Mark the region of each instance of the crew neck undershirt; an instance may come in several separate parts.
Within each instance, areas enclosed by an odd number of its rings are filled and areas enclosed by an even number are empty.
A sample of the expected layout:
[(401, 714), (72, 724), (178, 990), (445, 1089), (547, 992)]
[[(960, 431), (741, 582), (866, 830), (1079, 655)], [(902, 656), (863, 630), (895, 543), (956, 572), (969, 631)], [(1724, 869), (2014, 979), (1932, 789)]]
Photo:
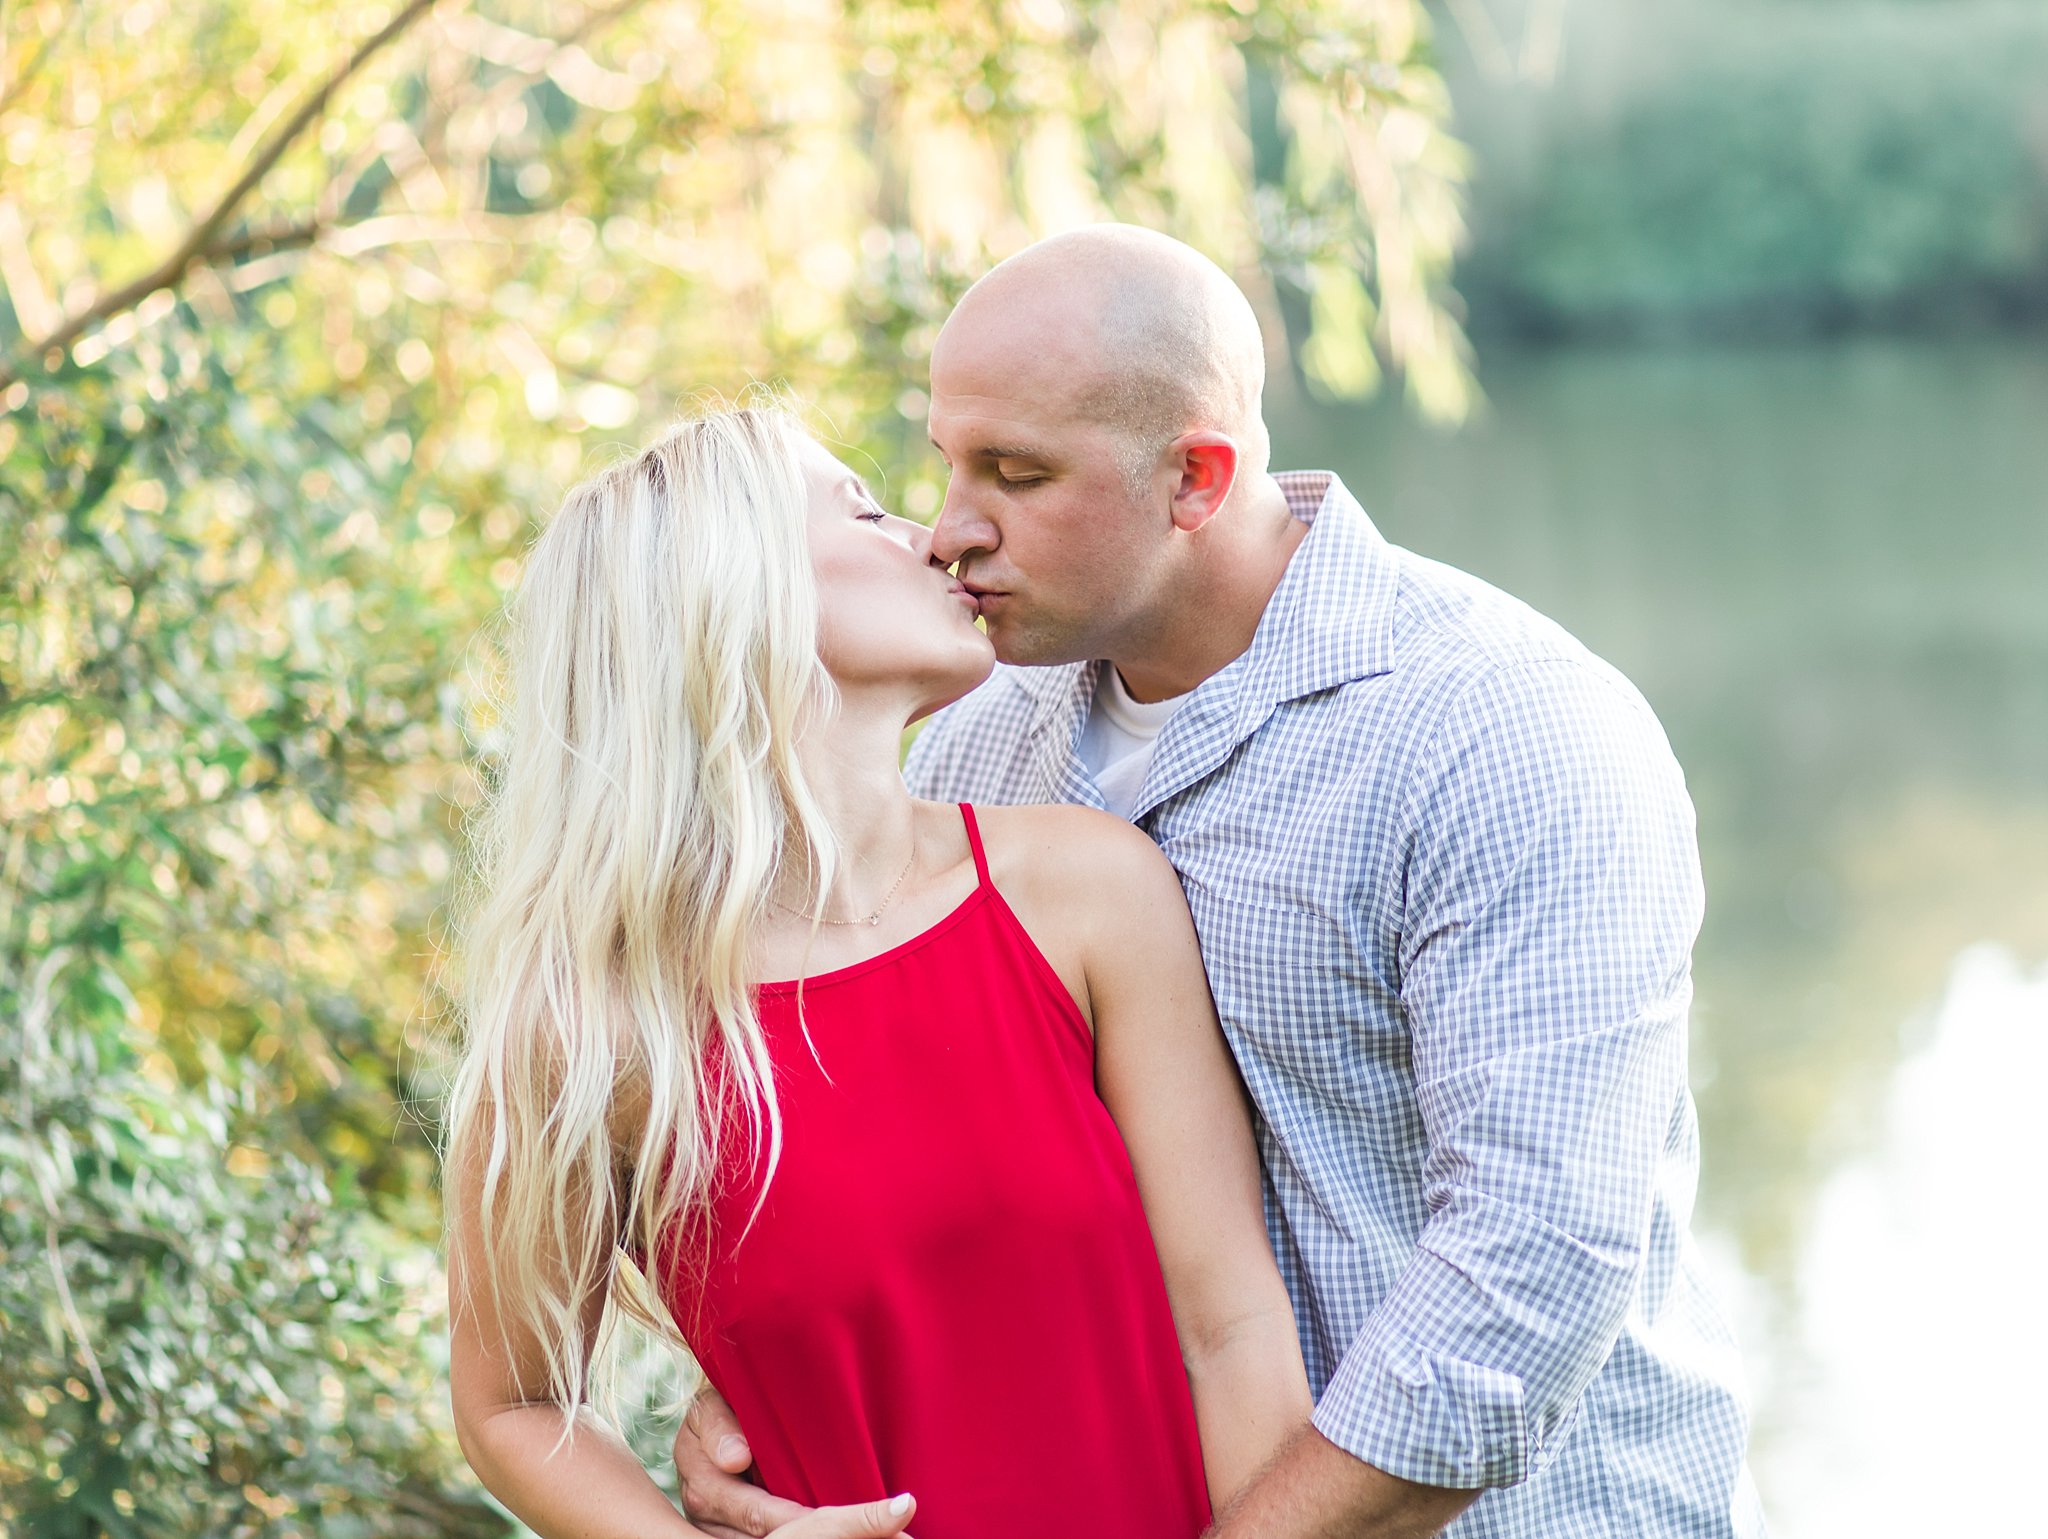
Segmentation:
[(1160, 731), (1187, 695), (1178, 695), (1156, 702), (1138, 702), (1131, 696), (1114, 665), (1105, 663), (1078, 746), (1078, 755), (1100, 791), (1109, 810), (1129, 819), (1148, 773)]

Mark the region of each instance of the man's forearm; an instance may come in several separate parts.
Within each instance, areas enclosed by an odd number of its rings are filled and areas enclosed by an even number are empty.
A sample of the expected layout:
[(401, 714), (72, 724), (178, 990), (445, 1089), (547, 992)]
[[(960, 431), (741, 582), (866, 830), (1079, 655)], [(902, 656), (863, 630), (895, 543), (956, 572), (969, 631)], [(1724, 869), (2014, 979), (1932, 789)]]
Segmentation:
[(1477, 1490), (1454, 1490), (1408, 1482), (1360, 1461), (1308, 1425), (1295, 1434), (1253, 1482), (1234, 1500), (1210, 1530), (1209, 1539), (1429, 1539), (1453, 1520), (1482, 1493)]

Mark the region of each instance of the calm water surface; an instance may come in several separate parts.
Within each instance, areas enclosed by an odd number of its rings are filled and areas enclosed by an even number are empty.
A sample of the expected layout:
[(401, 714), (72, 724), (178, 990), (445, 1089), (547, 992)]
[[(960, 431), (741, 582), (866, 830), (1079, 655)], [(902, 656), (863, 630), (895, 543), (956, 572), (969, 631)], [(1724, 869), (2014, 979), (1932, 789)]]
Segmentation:
[(2038, 1259), (2048, 1177), (2038, 1106), (2048, 1089), (2048, 338), (2018, 343), (1866, 343), (1775, 352), (1556, 352), (1483, 358), (1489, 413), (1455, 435), (1423, 427), (1395, 407), (1275, 409), (1276, 465), (1337, 469), (1391, 539), (1484, 576), (1554, 616), (1633, 677), (1664, 719), (1698, 806), (1710, 909), (1697, 956), (1694, 1071), (1707, 1147), (1698, 1226), (1740, 1321), (1758, 1403), (1756, 1464), (1780, 1539), (1947, 1533), (2048, 1533), (2038, 1500), (2012, 1479), (2048, 1447), (2048, 1291)]

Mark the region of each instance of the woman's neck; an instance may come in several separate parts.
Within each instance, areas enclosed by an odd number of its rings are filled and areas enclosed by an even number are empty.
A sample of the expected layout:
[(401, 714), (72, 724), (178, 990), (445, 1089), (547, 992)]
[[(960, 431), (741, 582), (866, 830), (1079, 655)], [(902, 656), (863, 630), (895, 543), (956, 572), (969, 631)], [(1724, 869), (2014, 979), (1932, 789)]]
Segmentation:
[[(905, 713), (845, 699), (830, 719), (813, 723), (798, 744), (798, 757), (840, 850), (841, 860), (826, 906), (826, 917), (837, 919), (864, 915), (879, 906), (914, 856), (914, 803), (900, 773), (900, 749)], [(776, 900), (808, 913), (816, 895), (808, 891), (783, 891)]]

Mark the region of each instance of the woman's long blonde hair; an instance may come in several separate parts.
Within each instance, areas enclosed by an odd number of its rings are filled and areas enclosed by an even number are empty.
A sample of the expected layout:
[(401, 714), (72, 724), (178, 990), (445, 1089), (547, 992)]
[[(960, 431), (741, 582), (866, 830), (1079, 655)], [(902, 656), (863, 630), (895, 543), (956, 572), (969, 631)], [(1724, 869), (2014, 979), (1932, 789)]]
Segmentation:
[[(549, 1398), (574, 1414), (591, 1401), (582, 1319), (591, 1299), (610, 1293), (621, 1246), (652, 1264), (675, 1223), (700, 1214), (738, 1128), (765, 1182), (780, 1152), (781, 1122), (748, 974), (754, 938), (777, 875), (788, 868), (822, 899), (838, 861), (829, 829), (794, 752), (804, 719), (833, 700), (817, 651), (818, 605), (806, 537), (807, 497), (797, 450), (805, 431), (787, 407), (770, 403), (712, 412), (678, 424), (643, 453), (575, 488), (531, 550), (509, 614), (510, 700), (506, 745), (476, 827), (474, 899), (463, 934), (458, 988), (464, 1039), (449, 1110), (447, 1149), (472, 1177), (482, 1254), (460, 1258), (469, 1275), (487, 1272), (505, 1330), (530, 1334), (547, 1353)], [(623, 1312), (673, 1340), (674, 1327), (641, 1289), (624, 1286), (613, 1295)]]

